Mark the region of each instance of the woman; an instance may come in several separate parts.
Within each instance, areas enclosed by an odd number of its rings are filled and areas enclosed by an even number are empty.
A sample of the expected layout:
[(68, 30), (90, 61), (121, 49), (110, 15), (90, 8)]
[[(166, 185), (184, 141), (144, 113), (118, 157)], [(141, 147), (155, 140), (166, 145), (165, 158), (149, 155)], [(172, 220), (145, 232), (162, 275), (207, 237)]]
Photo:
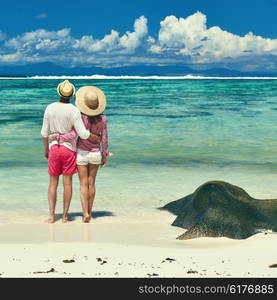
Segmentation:
[[(77, 91), (76, 96), (75, 103), (82, 115), (82, 119), (85, 126), (91, 133), (100, 136), (100, 143), (90, 141), (79, 138), (77, 140), (77, 166), (80, 183), (80, 189), (83, 214), (83, 222), (87, 223), (90, 222), (92, 209), (95, 197), (95, 181), (99, 165), (106, 166), (106, 158), (112, 154), (108, 152), (108, 146), (107, 123), (106, 117), (103, 113), (106, 106), (106, 98), (103, 92), (95, 86), (84, 86)], [(78, 136), (74, 128), (69, 133), (63, 134), (55, 133), (48, 138), (53, 139), (57, 139), (58, 143), (74, 140)]]

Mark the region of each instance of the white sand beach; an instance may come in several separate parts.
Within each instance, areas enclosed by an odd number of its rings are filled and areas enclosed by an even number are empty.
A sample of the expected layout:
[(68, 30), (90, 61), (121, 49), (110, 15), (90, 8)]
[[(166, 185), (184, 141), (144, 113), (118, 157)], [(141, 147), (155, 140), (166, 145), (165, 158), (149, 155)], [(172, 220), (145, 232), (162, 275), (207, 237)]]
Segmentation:
[(63, 225), (59, 219), (55, 224), (38, 223), (34, 224), (1, 224), (0, 229), (0, 277), (4, 278), (19, 277), (23, 278), (32, 277), (113, 277), (121, 278), (126, 277), (220, 277), (277, 277), (277, 267), (268, 267), (277, 263), (276, 249), (277, 241), (277, 234), (269, 233), (260, 233), (244, 240), (234, 240), (226, 238), (200, 238), (182, 241), (175, 238), (185, 231), (181, 228), (170, 226), (176, 216), (164, 211), (156, 211), (152, 214), (133, 217), (122, 215), (118, 212), (110, 216), (105, 216), (96, 210), (94, 219), (88, 224), (83, 224), (79, 215), (69, 223)]

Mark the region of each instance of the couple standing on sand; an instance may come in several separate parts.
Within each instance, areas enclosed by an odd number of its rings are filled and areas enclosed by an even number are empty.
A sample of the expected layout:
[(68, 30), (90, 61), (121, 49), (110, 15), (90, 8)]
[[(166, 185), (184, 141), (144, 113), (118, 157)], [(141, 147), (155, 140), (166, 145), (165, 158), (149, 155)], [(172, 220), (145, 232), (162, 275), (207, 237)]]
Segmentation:
[[(83, 222), (90, 222), (92, 208), (95, 196), (95, 181), (99, 165), (105, 166), (107, 156), (111, 155), (108, 151), (108, 145), (107, 124), (106, 117), (103, 113), (106, 106), (106, 98), (103, 92), (99, 88), (92, 86), (86, 86), (82, 87), (75, 93), (75, 86), (66, 79), (58, 85), (57, 91), (60, 96), (60, 100), (47, 106), (44, 115), (41, 133), (43, 137), (44, 150), (45, 156), (48, 160), (48, 171), (50, 178), (48, 192), (49, 209), (50, 215), (48, 222), (55, 223), (55, 211), (57, 195), (57, 189), (60, 175), (63, 175), (63, 208), (62, 223), (68, 222), (68, 212), (72, 196), (72, 175), (78, 172), (80, 183), (80, 187), (83, 215)], [(75, 95), (75, 106), (70, 103), (70, 98)]]

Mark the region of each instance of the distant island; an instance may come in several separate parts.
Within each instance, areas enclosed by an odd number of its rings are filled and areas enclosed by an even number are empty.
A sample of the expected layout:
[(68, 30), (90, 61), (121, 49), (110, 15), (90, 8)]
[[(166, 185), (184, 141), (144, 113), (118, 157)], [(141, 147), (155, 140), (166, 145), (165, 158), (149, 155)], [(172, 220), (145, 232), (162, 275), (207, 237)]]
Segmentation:
[(142, 65), (111, 68), (89, 67), (81, 67), (67, 68), (50, 63), (39, 63), (37, 64), (33, 64), (17, 66), (0, 66), (0, 77), (19, 77), (42, 76), (88, 76), (96, 74), (98, 75), (115, 76), (184, 76), (188, 75), (199, 76), (224, 77), (277, 77), (277, 72), (242, 72), (235, 70), (220, 68), (216, 68), (204, 70), (197, 70), (184, 66), (179, 65), (163, 66), (158, 66)]

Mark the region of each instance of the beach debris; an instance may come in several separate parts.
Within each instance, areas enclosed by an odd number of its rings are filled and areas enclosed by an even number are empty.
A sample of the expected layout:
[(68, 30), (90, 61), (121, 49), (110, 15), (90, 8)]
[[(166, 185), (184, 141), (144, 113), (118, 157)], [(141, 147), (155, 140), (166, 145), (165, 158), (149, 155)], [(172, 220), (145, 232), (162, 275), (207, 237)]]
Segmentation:
[(102, 265), (107, 263), (107, 261), (105, 260), (100, 259), (102, 258), (96, 258), (97, 261)]
[(171, 258), (167, 258), (165, 260), (170, 262), (177, 261), (175, 259)]
[(76, 261), (73, 259), (65, 259), (64, 258), (63, 263), (73, 263)]
[(265, 201), (261, 201), (250, 196), (246, 191), (239, 187), (231, 184), (227, 182), (214, 180), (206, 182), (197, 188), (193, 193), (174, 201), (170, 202), (160, 209), (167, 210), (177, 216), (172, 225), (187, 229), (184, 233), (176, 238), (182, 240), (203, 237), (226, 237), (236, 239), (245, 239), (259, 232), (261, 228), (274, 231), (277, 227), (277, 221), (276, 217), (277, 211), (277, 199), (269, 199)]
[(22, 260), (18, 258), (14, 258), (11, 260), (16, 261), (20, 261)]
[(146, 274), (150, 277), (155, 277), (160, 275), (156, 273), (149, 274), (151, 273)]
[(45, 271), (38, 271), (32, 273), (34, 274), (47, 273), (58, 272), (53, 268), (49, 269), (51, 270)]
[(120, 274), (117, 272), (115, 273), (113, 274), (117, 276)]
[(273, 264), (268, 267), (270, 268), (277, 268), (277, 264)]
[(162, 263), (163, 263), (167, 261), (171, 263), (174, 261), (176, 261), (176, 259), (170, 258), (169, 257), (162, 261)]
[(187, 271), (187, 274), (194, 274), (199, 273), (195, 270), (190, 269), (190, 270)]

